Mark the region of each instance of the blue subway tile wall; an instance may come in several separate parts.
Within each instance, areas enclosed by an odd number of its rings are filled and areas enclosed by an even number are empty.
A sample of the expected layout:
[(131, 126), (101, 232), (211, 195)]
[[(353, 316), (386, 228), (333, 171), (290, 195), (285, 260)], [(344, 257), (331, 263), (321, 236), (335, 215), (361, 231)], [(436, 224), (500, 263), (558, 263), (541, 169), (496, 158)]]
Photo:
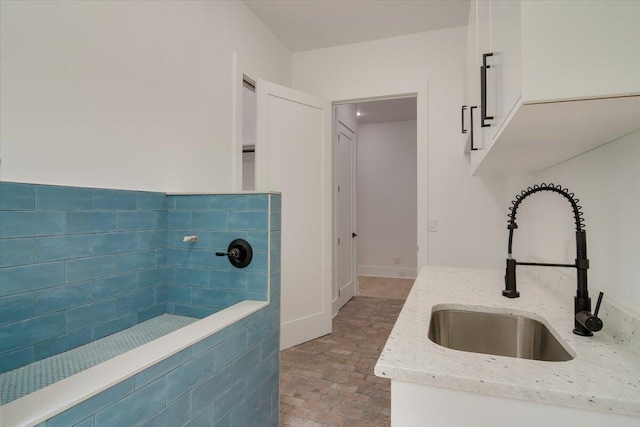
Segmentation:
[[(163, 193), (67, 187), (0, 182), (0, 372), (5, 372), (82, 345), (167, 312), (201, 318), (245, 299), (272, 301), (265, 308), (48, 420), (46, 426), (172, 425), (278, 425), (278, 405), (280, 302), (279, 240), (280, 196), (268, 194), (200, 196), (167, 196)], [(254, 247), (254, 262), (244, 270), (231, 266), (226, 257), (216, 257), (214, 252), (226, 250), (231, 239), (246, 238)], [(183, 243), (182, 237), (194, 234), (199, 235), (198, 243)]]
[(166, 249), (168, 215), (166, 194), (160, 193), (0, 182), (0, 343), (0, 372), (5, 372), (113, 333), (166, 311), (167, 284)]
[(12, 323), (32, 317), (34, 310), (33, 296), (29, 293), (24, 294), (19, 294), (10, 296), (0, 299), (0, 324)]
[(34, 262), (34, 239), (2, 239), (0, 242), (0, 267), (7, 267), (31, 264)]
[(62, 337), (40, 342), (35, 345), (35, 359), (40, 360), (63, 352), (88, 343), (94, 339), (93, 329), (91, 327), (68, 333)]
[[(167, 264), (168, 268), (167, 309), (169, 313), (200, 317), (204, 317), (246, 299), (267, 300), (268, 229), (269, 207), (267, 194), (248, 194), (244, 195), (200, 195), (168, 196)], [(250, 265), (244, 269), (238, 269), (232, 266), (226, 257), (217, 257), (215, 252), (226, 251), (230, 242), (239, 238), (247, 239), (253, 248), (253, 259)], [(198, 242), (183, 242), (183, 237), (197, 234)]]
[[(213, 334), (93, 397), (47, 420), (46, 427), (53, 427), (79, 424), (98, 427), (115, 426), (170, 427), (177, 426), (250, 426), (275, 427), (279, 425), (279, 370), (280, 300), (279, 225), (275, 225), (267, 240), (267, 247), (270, 252), (269, 268), (259, 276), (264, 280), (265, 292), (269, 292), (270, 305)], [(279, 212), (279, 195), (268, 195), (272, 200), (270, 213)], [(202, 206), (192, 199), (180, 205)], [(234, 203), (245, 199), (236, 197)], [(173, 293), (169, 285), (169, 299)], [(186, 289), (201, 288), (197, 286)]]
[(35, 192), (31, 184), (12, 183), (4, 182), (0, 188), (0, 211), (9, 211), (13, 210), (22, 211), (33, 211), (35, 208)]

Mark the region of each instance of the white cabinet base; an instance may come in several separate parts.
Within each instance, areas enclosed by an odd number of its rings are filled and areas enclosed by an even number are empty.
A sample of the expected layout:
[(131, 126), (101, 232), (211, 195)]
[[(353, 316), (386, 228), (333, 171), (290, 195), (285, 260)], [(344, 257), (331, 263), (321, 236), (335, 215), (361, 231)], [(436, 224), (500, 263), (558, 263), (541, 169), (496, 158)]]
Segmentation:
[(606, 426), (627, 427), (637, 427), (640, 423), (640, 418), (572, 408), (497, 397), (462, 391), (428, 386), (403, 381), (391, 380), (391, 427), (444, 427), (453, 426), (496, 427), (538, 427), (542, 426), (549, 427), (557, 426), (570, 427), (601, 427)]
[(621, 137), (640, 128), (640, 96), (592, 99), (568, 102), (560, 102), (536, 104), (517, 104), (499, 131), (495, 142), (487, 150), (479, 151), (479, 157), (472, 165), (472, 175), (491, 175), (532, 174), (557, 164)]

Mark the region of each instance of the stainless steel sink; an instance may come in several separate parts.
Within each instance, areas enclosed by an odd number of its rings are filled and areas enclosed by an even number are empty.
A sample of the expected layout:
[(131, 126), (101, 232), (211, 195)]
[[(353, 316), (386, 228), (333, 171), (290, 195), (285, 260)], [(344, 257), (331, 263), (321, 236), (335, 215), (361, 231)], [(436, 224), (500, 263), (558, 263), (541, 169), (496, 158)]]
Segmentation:
[(431, 341), (442, 346), (452, 349), (470, 352), (512, 357), (544, 361), (567, 361), (573, 359), (572, 355), (565, 349), (544, 324), (534, 319), (519, 315), (493, 313), (452, 309), (440, 309), (432, 312), (428, 336)]

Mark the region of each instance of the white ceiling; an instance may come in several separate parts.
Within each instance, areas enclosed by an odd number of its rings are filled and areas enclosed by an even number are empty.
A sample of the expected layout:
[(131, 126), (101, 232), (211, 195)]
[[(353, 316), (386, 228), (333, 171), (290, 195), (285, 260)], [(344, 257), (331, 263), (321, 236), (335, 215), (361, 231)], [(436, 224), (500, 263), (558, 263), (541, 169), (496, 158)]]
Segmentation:
[(417, 116), (417, 101), (415, 97), (403, 98), (379, 100), (363, 102), (357, 103), (357, 111), (361, 114), (358, 117), (358, 124), (376, 123), (383, 122), (397, 121), (416, 120)]
[(467, 25), (470, 0), (416, 0), (412, 1), (398, 0), (292, 0), (286, 1), (264, 0), (245, 0), (244, 2), (263, 23), (293, 52), (297, 52), (385, 38), (451, 27)]

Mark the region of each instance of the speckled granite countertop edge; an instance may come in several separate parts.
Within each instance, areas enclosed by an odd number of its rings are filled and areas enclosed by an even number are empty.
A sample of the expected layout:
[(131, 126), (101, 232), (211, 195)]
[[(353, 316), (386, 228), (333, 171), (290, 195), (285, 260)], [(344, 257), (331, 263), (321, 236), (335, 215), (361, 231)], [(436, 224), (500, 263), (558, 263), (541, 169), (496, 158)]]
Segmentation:
[[(425, 267), (420, 273), (375, 367), (375, 374), (382, 377), (433, 386), (543, 403), (629, 415), (640, 416), (640, 358), (605, 333), (597, 333), (592, 337), (580, 337), (573, 334), (573, 299), (560, 298), (547, 287), (541, 286), (533, 276), (519, 272), (518, 282), (521, 298), (508, 299), (501, 296), (504, 271), (460, 268)], [(575, 358), (566, 362), (544, 362), (452, 350), (435, 344), (428, 339), (429, 320), (433, 307), (441, 304), (454, 305), (462, 309), (525, 314), (542, 321), (563, 341)]]

